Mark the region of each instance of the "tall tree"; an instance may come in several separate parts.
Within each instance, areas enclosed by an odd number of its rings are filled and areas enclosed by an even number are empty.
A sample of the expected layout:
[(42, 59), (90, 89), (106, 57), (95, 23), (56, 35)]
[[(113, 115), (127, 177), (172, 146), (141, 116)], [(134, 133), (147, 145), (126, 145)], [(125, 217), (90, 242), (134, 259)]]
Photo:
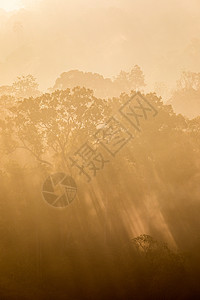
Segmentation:
[(116, 78), (114, 82), (117, 86), (118, 84), (121, 91), (122, 92), (128, 92), (132, 90), (138, 90), (142, 88), (146, 85), (145, 82), (143, 71), (141, 69), (138, 65), (135, 65), (130, 71), (130, 72), (121, 71), (117, 77)]
[(81, 140), (85, 137), (86, 139), (95, 132), (96, 126), (104, 120), (109, 110), (108, 105), (104, 101), (93, 96), (93, 91), (83, 88), (76, 87), (71, 91), (68, 89), (64, 91), (57, 91), (51, 94), (45, 94), (36, 98), (26, 98), (19, 102), (11, 108), (12, 116), (7, 117), (6, 120), (1, 122), (2, 133), (4, 144), (9, 153), (19, 148), (26, 150), (34, 156), (38, 162), (44, 163), (48, 165), (52, 165), (56, 158), (63, 165), (67, 165), (67, 155), (76, 145), (80, 145)]
[(40, 93), (38, 89), (39, 86), (37, 82), (35, 77), (29, 74), (30, 75), (24, 76), (25, 75), (16, 78), (18, 79), (13, 83), (12, 88), (14, 93), (16, 97), (21, 98), (36, 97), (40, 95)]

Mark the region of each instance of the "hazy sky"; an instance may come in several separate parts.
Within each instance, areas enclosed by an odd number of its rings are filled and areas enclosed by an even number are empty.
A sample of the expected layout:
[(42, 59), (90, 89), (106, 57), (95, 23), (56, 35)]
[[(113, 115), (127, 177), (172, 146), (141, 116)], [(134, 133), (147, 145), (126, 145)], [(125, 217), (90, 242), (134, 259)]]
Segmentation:
[[(8, 10), (0, 10), (0, 85), (9, 84), (19, 75), (31, 73), (37, 77), (43, 89), (51, 86), (60, 73), (72, 69), (97, 72), (109, 77), (116, 75), (121, 69), (128, 70), (135, 64), (140, 65), (146, 76), (146, 81), (153, 86), (155, 81), (163, 81), (172, 86), (182, 70), (200, 71), (200, 0), (194, 0), (95, 0), (20, 0), (0, 0), (0, 8)], [(23, 5), (24, 9), (15, 10)]]

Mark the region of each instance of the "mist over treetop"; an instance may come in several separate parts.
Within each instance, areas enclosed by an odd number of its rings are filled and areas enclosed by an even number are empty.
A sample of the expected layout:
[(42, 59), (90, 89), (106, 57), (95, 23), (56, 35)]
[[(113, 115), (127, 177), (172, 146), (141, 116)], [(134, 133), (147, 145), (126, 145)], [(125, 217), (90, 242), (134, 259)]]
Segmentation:
[(24, 1), (25, 9), (10, 13), (1, 12), (0, 23), (0, 41), (1, 45), (0, 60), (0, 79), (2, 85), (11, 83), (19, 74), (30, 73), (37, 77), (43, 90), (51, 86), (58, 75), (67, 70), (76, 69), (102, 74), (106, 77), (111, 77), (123, 70), (127, 70), (131, 65), (139, 64), (146, 74), (148, 84), (152, 86), (155, 81), (164, 81), (168, 85), (172, 86), (182, 69), (197, 71), (200, 66), (199, 55), (199, 40), (198, 36), (199, 26), (198, 16), (199, 6), (199, 1), (184, 1), (163, 1), (158, 3), (154, 0), (132, 1), (92, 1), (86, 0), (72, 1), (54, 0), (48, 1), (42, 0), (30, 6), (29, 1)]

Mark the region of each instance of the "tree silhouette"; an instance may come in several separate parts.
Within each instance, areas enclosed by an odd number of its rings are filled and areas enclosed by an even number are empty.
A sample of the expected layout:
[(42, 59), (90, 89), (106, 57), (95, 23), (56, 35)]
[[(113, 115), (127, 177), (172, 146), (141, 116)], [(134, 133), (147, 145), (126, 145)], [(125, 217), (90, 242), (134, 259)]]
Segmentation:
[(130, 72), (121, 71), (119, 75), (116, 78), (114, 82), (114, 83), (120, 87), (121, 91), (128, 92), (129, 92), (132, 90), (138, 90), (145, 86), (146, 84), (145, 85), (144, 75), (141, 69), (138, 65), (135, 65), (131, 70)]
[(31, 75), (23, 76), (25, 75), (17, 77), (17, 80), (13, 83), (12, 87), (14, 95), (19, 98), (31, 97), (35, 97), (39, 95), (40, 93), (38, 89), (38, 83), (36, 82), (36, 78)]
[(168, 103), (172, 105), (176, 113), (180, 113), (190, 118), (193, 118), (198, 116), (200, 112), (200, 73), (188, 72), (182, 72), (180, 79), (177, 82), (177, 86), (168, 102)]
[(110, 97), (114, 95), (114, 85), (111, 79), (109, 78), (104, 78), (103, 76), (96, 73), (87, 72), (83, 72), (78, 70), (72, 70), (67, 72), (63, 72), (56, 80), (55, 85), (54, 83), (53, 89), (48, 89), (51, 91), (55, 91), (56, 89), (60, 89), (64, 90), (68, 88), (73, 88), (77, 86), (88, 88), (93, 90), (95, 95), (95, 96), (103, 98), (104, 97)]
[(187, 72), (183, 71), (180, 78), (177, 82), (177, 89), (180, 90), (192, 90), (190, 89), (199, 90), (200, 88), (200, 73), (190, 72), (189, 71)]
[(93, 92), (87, 89), (78, 87), (70, 91), (69, 89), (62, 91), (58, 90), (51, 94), (45, 94), (36, 98), (26, 98), (19, 102), (11, 108), (12, 116), (8, 116), (1, 124), (3, 140), (6, 147), (7, 151), (12, 152), (18, 148), (26, 150), (36, 158), (38, 162), (44, 163), (51, 166), (54, 159), (59, 159), (65, 167), (67, 163), (67, 155), (78, 143), (80, 147), (81, 141), (94, 133), (97, 125), (103, 122), (108, 114), (109, 108), (105, 101), (94, 97)]

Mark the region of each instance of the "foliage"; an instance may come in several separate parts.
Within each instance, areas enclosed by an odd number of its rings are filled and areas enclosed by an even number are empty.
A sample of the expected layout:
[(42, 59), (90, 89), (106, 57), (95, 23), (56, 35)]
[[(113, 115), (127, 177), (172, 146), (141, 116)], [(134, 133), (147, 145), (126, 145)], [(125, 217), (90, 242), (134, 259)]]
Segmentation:
[[(94, 97), (93, 92), (87, 89), (78, 87), (70, 91), (69, 89), (62, 91), (58, 90), (51, 94), (45, 94), (36, 98), (25, 98), (11, 108), (12, 116), (8, 116), (2, 124), (2, 129), (4, 144), (10, 152), (18, 148), (27, 150), (40, 162), (51, 165), (53, 156), (60, 157), (62, 164), (66, 165), (68, 152), (76, 145), (78, 139), (86, 138), (94, 132), (97, 125), (104, 121), (109, 109), (105, 101)], [(44, 155), (48, 159), (42, 159)]]
[[(120, 121), (134, 135), (134, 139), (125, 146), (111, 162), (96, 177), (90, 184), (77, 181), (78, 195), (70, 207), (63, 211), (47, 206), (41, 195), (41, 187), (50, 172), (63, 168), (67, 171), (67, 161), (68, 155), (95, 133), (96, 128), (113, 115), (134, 93), (123, 93), (118, 97), (107, 100), (95, 97), (92, 90), (77, 87), (73, 89), (59, 90), (36, 97), (18, 99), (8, 96), (4, 99), (7, 106), (7, 113), (0, 119), (0, 145), (1, 157), (0, 186), (1, 190), (0, 201), (1, 218), (0, 223), (1, 245), (0, 249), (1, 285), (1, 298), (40, 299), (60, 299), (68, 297), (72, 299), (161, 299), (197, 299), (200, 293), (198, 285), (200, 259), (199, 233), (200, 125), (199, 117), (191, 120), (175, 113), (170, 105), (164, 105), (161, 99), (154, 93), (145, 94), (145, 98), (157, 109), (158, 115), (154, 118), (148, 117), (143, 124), (141, 132), (136, 132), (122, 117)], [(159, 236), (166, 242), (161, 242), (154, 238)], [(171, 250), (172, 244), (179, 250)], [(11, 292), (7, 290), (8, 285)]]
[(116, 85), (119, 85), (122, 90), (122, 91), (127, 92), (131, 90), (137, 90), (143, 88), (146, 84), (145, 85), (144, 75), (142, 71), (138, 65), (135, 65), (131, 70), (130, 72), (121, 71), (119, 75), (116, 77), (115, 82)]
[(23, 74), (23, 76), (19, 76), (15, 82), (13, 83), (12, 87), (14, 94), (17, 98), (34, 97), (38, 96), (40, 93), (38, 89), (38, 83), (36, 82), (36, 78), (31, 75), (24, 76)]

